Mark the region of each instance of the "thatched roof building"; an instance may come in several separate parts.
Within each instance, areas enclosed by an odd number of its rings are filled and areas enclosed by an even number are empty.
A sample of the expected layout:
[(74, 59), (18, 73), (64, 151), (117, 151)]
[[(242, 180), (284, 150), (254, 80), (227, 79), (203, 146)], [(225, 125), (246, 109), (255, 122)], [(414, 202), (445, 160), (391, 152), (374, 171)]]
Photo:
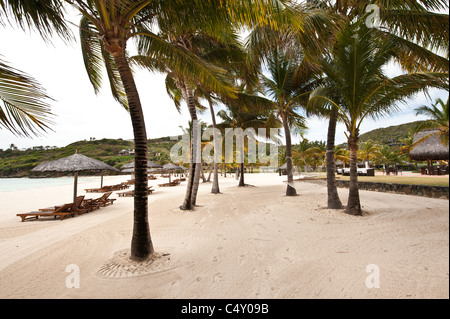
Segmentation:
[[(430, 160), (449, 160), (449, 147), (444, 145), (443, 144), (437, 134), (433, 134), (428, 138), (420, 143), (411, 150), (410, 155), (411, 160), (421, 161)], [(414, 137), (414, 143), (430, 133), (436, 133), (439, 131), (422, 131), (417, 133)]]

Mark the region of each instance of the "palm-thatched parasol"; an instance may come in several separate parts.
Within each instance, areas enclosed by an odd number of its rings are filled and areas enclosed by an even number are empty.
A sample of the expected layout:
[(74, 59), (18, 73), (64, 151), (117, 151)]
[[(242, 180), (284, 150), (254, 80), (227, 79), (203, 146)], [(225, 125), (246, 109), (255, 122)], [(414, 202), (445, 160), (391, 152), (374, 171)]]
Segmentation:
[[(37, 165), (36, 167), (31, 170), (34, 172), (74, 172), (74, 201), (77, 196), (77, 191), (78, 171), (103, 171), (107, 170), (112, 171), (118, 171), (117, 169), (101, 161), (79, 154), (77, 150), (75, 154), (67, 157)], [(103, 180), (103, 174), (102, 176), (102, 182)]]
[(417, 161), (444, 160), (449, 160), (449, 147), (444, 145), (440, 139), (438, 135), (438, 131), (419, 131), (414, 137), (414, 143), (422, 139), (424, 140), (420, 142), (410, 151), (410, 158)]
[[(121, 172), (128, 173), (134, 173), (135, 163), (134, 161), (123, 165), (121, 169)], [(148, 161), (147, 164), (147, 168), (149, 173), (152, 172), (154, 172), (154, 169), (160, 169), (163, 167), (157, 163), (152, 161)]]
[(169, 173), (169, 184), (171, 181), (171, 172), (179, 171), (183, 169), (179, 166), (172, 163), (169, 163), (164, 165), (163, 164), (162, 168), (164, 171), (168, 171)]

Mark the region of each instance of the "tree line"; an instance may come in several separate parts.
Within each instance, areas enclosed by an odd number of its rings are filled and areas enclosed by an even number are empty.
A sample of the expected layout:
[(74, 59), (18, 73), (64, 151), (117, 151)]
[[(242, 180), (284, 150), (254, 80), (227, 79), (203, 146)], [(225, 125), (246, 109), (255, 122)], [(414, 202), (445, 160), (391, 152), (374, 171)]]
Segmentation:
[[(329, 120), (326, 147), (328, 208), (344, 208), (337, 194), (335, 178), (335, 145), (336, 123), (344, 123), (349, 151), (350, 185), (345, 213), (362, 215), (357, 182), (357, 168), (360, 131), (365, 119), (387, 116), (400, 110), (400, 105), (416, 94), (435, 88), (448, 90), (448, 14), (438, 13), (449, 8), (447, 2), (430, 0), (392, 1), (377, 0), (368, 8), (366, 2), (360, 1), (216, 0), (119, 0), (54, 0), (10, 1), (0, 0), (0, 22), (16, 23), (25, 30), (29, 28), (37, 30), (48, 41), (56, 34), (69, 42), (73, 37), (64, 16), (69, 5), (82, 15), (79, 23), (80, 43), (87, 74), (95, 92), (99, 92), (106, 76), (112, 95), (129, 112), (134, 134), (135, 165), (134, 223), (130, 257), (135, 260), (145, 259), (154, 252), (148, 221), (147, 172), (146, 166), (148, 153), (146, 126), (153, 123), (145, 121), (132, 69), (141, 68), (166, 74), (166, 87), (177, 108), (187, 107), (192, 121), (198, 120), (198, 110), (209, 108), (214, 126), (216, 115), (235, 127), (281, 127), (284, 132), (288, 181), (286, 196), (298, 195), (292, 183), (294, 154), (291, 132), (306, 129), (308, 116), (319, 116)], [(50, 128), (54, 120), (51, 113), (51, 98), (33, 77), (10, 67), (0, 59), (0, 126), (20, 135), (28, 136)], [(180, 209), (195, 209), (201, 168), (192, 159), (201, 146), (192, 138), (190, 170), (186, 195)], [(385, 68), (391, 63), (398, 65), (404, 73), (389, 77)], [(136, 44), (138, 55), (129, 57), (129, 47)], [(243, 29), (249, 34), (243, 42), (239, 34)], [(217, 105), (225, 106), (225, 110), (216, 114)]]

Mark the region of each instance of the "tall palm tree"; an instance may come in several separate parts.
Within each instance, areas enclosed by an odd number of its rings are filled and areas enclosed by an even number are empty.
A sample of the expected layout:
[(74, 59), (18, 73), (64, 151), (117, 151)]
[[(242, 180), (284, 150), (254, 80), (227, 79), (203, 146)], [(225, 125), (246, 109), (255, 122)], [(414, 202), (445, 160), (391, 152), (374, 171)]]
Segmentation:
[[(7, 62), (0, 58), (0, 128), (5, 128), (16, 135), (30, 137), (33, 135), (37, 135), (48, 130), (53, 123), (50, 102), (52, 100), (47, 94), (44, 88), (31, 76), (7, 64)], [(51, 0), (47, 1), (8, 1), (0, 0), (0, 27), (7, 23), (14, 23), (24, 30), (31, 30), (36, 31), (41, 35), (44, 40), (49, 41), (50, 37), (55, 33), (67, 40), (71, 40), (71, 33), (66, 23), (63, 18), (64, 11), (59, 2)]]
[(311, 160), (317, 153), (319, 150), (319, 148), (314, 146), (310, 141), (304, 138), (302, 138), (302, 139), (298, 145), (293, 146), (292, 155), (294, 164), (298, 165), (299, 166), (303, 166), (306, 172), (306, 169), (307, 165), (313, 165), (313, 162)]
[(334, 157), (335, 161), (340, 161), (344, 163), (344, 165), (347, 163), (349, 163), (349, 151), (339, 146), (336, 146), (334, 152)]
[(277, 48), (267, 57), (268, 76), (262, 75), (261, 82), (264, 94), (269, 97), (272, 102), (275, 116), (280, 119), (283, 124), (286, 146), (286, 154), (287, 174), (288, 184), (287, 182), (286, 196), (296, 196), (297, 193), (294, 187), (293, 174), (291, 128), (302, 131), (306, 130), (306, 124), (305, 119), (300, 113), (301, 108), (305, 106), (309, 94), (317, 85), (314, 69), (310, 64), (294, 59), (290, 59)]
[[(448, 60), (435, 53), (441, 50), (446, 51), (448, 56), (448, 15), (432, 12), (448, 8), (448, 4), (438, 1), (414, 1), (401, 1), (389, 2), (382, 0), (376, 0), (371, 3), (379, 8), (381, 27), (376, 30), (383, 38), (395, 38), (397, 54), (395, 58), (405, 70), (414, 71), (431, 69), (435, 71), (448, 71)], [(328, 208), (340, 209), (342, 205), (338, 196), (335, 178), (335, 165), (333, 161), (334, 142), (338, 117), (336, 109), (332, 108), (327, 114), (319, 114), (329, 118), (327, 141), (327, 172)], [(346, 0), (339, 1), (319, 0), (306, 1), (311, 5), (338, 16), (343, 21), (350, 21), (360, 19), (367, 19), (367, 2)], [(330, 39), (329, 47), (333, 46), (334, 36), (329, 34), (325, 36)], [(310, 110), (314, 114), (318, 110)]]
[(369, 165), (371, 159), (376, 156), (379, 151), (380, 146), (377, 144), (372, 140), (368, 140), (359, 144), (359, 157), (363, 160)]
[[(240, 148), (241, 149), (236, 149), (237, 158), (239, 155), (240, 175), (239, 186), (245, 186), (244, 174), (245, 164), (244, 166), (245, 156), (245, 145), (249, 138), (256, 140), (258, 133), (258, 128), (266, 128), (266, 135), (260, 137), (264, 138), (268, 138), (270, 133), (269, 129), (280, 127), (281, 123), (276, 119), (270, 111), (259, 111), (259, 113), (255, 111), (248, 111), (252, 106), (242, 107), (242, 103), (249, 103), (249, 99), (241, 95), (233, 102), (228, 102), (228, 111), (220, 110), (217, 114), (222, 120), (222, 122), (216, 125), (221, 129), (232, 128), (245, 130), (253, 128), (255, 131), (255, 135), (248, 135), (248, 139), (244, 140), (245, 136), (241, 137), (242, 144), (241, 142)], [(238, 144), (237, 142), (235, 147), (237, 148)]]
[[(181, 73), (177, 70), (178, 66), (173, 64), (170, 56), (164, 56), (152, 57), (151, 43), (144, 43), (153, 40), (143, 38), (140, 47), (146, 49), (141, 51), (141, 55), (133, 59), (142, 66), (167, 74), (166, 81), (166, 87), (178, 109), (182, 100), (186, 101), (191, 119), (195, 124), (198, 119), (197, 109), (202, 107), (198, 101), (202, 98), (208, 100), (212, 108), (212, 91), (227, 97), (232, 97), (234, 89), (227, 82), (224, 76), (226, 72), (223, 61), (230, 61), (233, 54), (239, 50), (237, 40), (231, 25), (223, 23), (222, 28), (213, 29), (214, 33), (206, 28), (182, 28), (169, 25), (162, 29), (159, 36), (165, 39), (174, 46), (190, 53), (198, 66), (203, 71), (203, 75)], [(200, 168), (197, 164), (198, 160), (194, 160), (196, 151), (200, 149), (197, 140), (192, 135), (191, 163), (188, 184), (184, 201), (180, 208), (184, 210), (188, 210), (195, 206), (200, 177)]]
[[(133, 237), (131, 247), (131, 258), (137, 260), (146, 259), (153, 251), (153, 245), (150, 236), (148, 221), (147, 176), (147, 141), (145, 125), (140, 99), (127, 57), (127, 44), (129, 39), (137, 37), (144, 37), (152, 40), (146, 42), (149, 46), (146, 51), (157, 57), (163, 56), (170, 57), (180, 73), (184, 74), (193, 73), (202, 74), (202, 69), (192, 60), (193, 56), (189, 51), (175, 46), (151, 31), (157, 21), (160, 28), (168, 24), (175, 26), (194, 26), (199, 24), (213, 28), (219, 20), (231, 20), (242, 27), (246, 23), (267, 23), (264, 13), (273, 11), (285, 1), (273, 0), (245, 1), (224, 0), (220, 1), (180, 0), (176, 1), (148, 0), (122, 0), (118, 1), (102, 0), (95, 1), (71, 0), (65, 0), (79, 10), (83, 16), (80, 26), (80, 34), (86, 67), (91, 82), (97, 91), (100, 85), (102, 61), (106, 67), (113, 95), (117, 100), (129, 110), (135, 139), (135, 184)], [(198, 16), (206, 18), (202, 20), (194, 18)], [(180, 12), (191, 12), (181, 16)]]
[(448, 73), (429, 72), (407, 73), (390, 79), (384, 74), (383, 67), (390, 61), (396, 58), (396, 40), (392, 38), (387, 39), (374, 30), (368, 28), (361, 20), (353, 23), (348, 23), (341, 32), (336, 35), (336, 44), (333, 51), (317, 60), (327, 77), (327, 86), (316, 89), (311, 96), (309, 106), (315, 108), (324, 107), (329, 110), (331, 105), (338, 110), (338, 117), (345, 124), (350, 152), (350, 180), (349, 195), (346, 212), (353, 215), (362, 215), (359, 195), (357, 177), (357, 154), (360, 128), (363, 121), (366, 117), (377, 117), (390, 114), (398, 109), (397, 102), (403, 102), (414, 94), (433, 86), (444, 89), (448, 87)]
[(445, 103), (439, 98), (430, 106), (424, 105), (420, 107), (415, 109), (417, 115), (426, 115), (431, 119), (418, 124), (414, 129), (415, 134), (420, 131), (432, 129), (436, 131), (425, 135), (425, 136), (415, 142), (413, 147), (427, 139), (433, 135), (437, 135), (441, 141), (444, 145), (448, 145), (449, 141), (449, 97)]

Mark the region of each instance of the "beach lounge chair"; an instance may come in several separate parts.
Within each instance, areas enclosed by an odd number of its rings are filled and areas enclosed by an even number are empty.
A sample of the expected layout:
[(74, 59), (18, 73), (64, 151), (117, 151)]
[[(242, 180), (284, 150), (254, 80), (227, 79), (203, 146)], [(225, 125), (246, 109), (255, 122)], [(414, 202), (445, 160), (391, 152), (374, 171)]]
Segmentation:
[(76, 212), (72, 210), (74, 203), (68, 203), (70, 204), (65, 204), (52, 210), (53, 211), (37, 211), (17, 214), (17, 216), (21, 217), (23, 223), (25, 220), (32, 219), (38, 219), (39, 217), (52, 216), (53, 216), (55, 220), (58, 215), (62, 221), (65, 217), (70, 216), (75, 217), (73, 216), (77, 213)]
[[(130, 197), (134, 196), (134, 190), (132, 190), (130, 191), (125, 192), (117, 193), (119, 196), (120, 197)], [(148, 190), (148, 195), (152, 194), (154, 190), (154, 189), (151, 188), (154, 186), (150, 186), (149, 188), (148, 186), (147, 192)]]
[(178, 181), (175, 181), (171, 182), (162, 184), (158, 184), (158, 186), (163, 187), (170, 187), (177, 186), (181, 183)]
[[(72, 203), (72, 207), (69, 209), (75, 213), (79, 214), (78, 215), (89, 211), (89, 209), (88, 207), (84, 207), (83, 202), (85, 196), (83, 195), (76, 197), (74, 202)], [(64, 205), (56, 205), (51, 207), (43, 208), (42, 208), (38, 210), (44, 212), (53, 211), (58, 208)]]
[(96, 199), (92, 199), (88, 201), (85, 202), (91, 206), (93, 206), (104, 207), (108, 205), (112, 205), (116, 199), (110, 199), (109, 197), (112, 193), (112, 191), (104, 193), (101, 197), (100, 197)]

